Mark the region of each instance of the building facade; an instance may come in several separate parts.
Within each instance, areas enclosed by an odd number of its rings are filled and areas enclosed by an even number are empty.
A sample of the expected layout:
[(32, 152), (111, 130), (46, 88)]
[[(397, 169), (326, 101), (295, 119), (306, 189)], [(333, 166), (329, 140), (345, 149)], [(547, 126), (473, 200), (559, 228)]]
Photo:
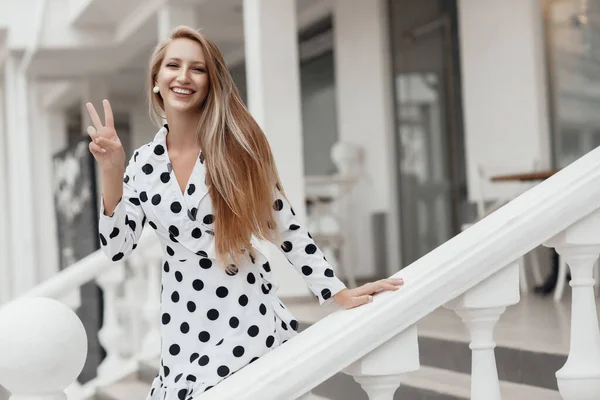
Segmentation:
[[(218, 44), (249, 108), (269, 138), (286, 190), (302, 219), (305, 215), (305, 176), (335, 174), (330, 152), (336, 141), (360, 146), (364, 151), (364, 170), (351, 195), (351, 212), (346, 221), (347, 261), (360, 279), (389, 275), (456, 235), (463, 224), (475, 218), (471, 204), (511, 190), (482, 183), (481, 171), (528, 171), (562, 166), (595, 147), (599, 123), (593, 107), (599, 94), (593, 77), (600, 71), (592, 57), (594, 41), (593, 7), (582, 9), (579, 1), (491, 0), (211, 0), (0, 0), (0, 180), (0, 303), (5, 302), (98, 248), (95, 227), (101, 178), (86, 152), (81, 150), (89, 123), (84, 104), (90, 100), (98, 108), (105, 97), (111, 101), (119, 134), (128, 153), (151, 140), (158, 128), (151, 124), (146, 99), (146, 70), (152, 48), (178, 24), (199, 28)], [(282, 296), (306, 293), (295, 273), (282, 267), (280, 274)]]

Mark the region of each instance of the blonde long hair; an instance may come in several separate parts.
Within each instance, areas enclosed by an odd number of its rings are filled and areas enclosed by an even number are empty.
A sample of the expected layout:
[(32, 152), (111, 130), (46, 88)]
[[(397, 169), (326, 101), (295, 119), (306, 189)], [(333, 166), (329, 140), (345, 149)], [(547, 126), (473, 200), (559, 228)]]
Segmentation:
[(170, 37), (156, 46), (150, 59), (147, 83), (151, 114), (159, 124), (165, 113), (163, 98), (151, 90), (154, 85), (168, 46), (173, 40), (184, 38), (197, 42), (204, 52), (209, 78), (209, 90), (198, 125), (196, 136), (204, 155), (207, 172), (207, 183), (213, 204), (216, 257), (225, 262), (225, 255), (231, 256), (228, 261), (237, 262), (244, 248), (254, 257), (250, 242), (251, 234), (260, 239), (279, 240), (275, 224), (274, 212), (275, 188), (283, 190), (271, 150), (265, 135), (247, 109), (240, 96), (220, 51), (214, 43), (196, 30), (186, 26), (179, 26), (172, 31)]

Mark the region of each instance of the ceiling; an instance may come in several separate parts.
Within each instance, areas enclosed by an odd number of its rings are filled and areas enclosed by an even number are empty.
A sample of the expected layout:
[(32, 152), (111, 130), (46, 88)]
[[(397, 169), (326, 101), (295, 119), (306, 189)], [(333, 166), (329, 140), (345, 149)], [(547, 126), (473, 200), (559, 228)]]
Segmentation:
[[(109, 92), (116, 97), (127, 99), (141, 98), (145, 90), (145, 78), (147, 63), (158, 36), (158, 28), (154, 14), (148, 20), (131, 33), (122, 43), (103, 41), (93, 46), (87, 47), (40, 49), (33, 58), (29, 72), (33, 76), (45, 82), (60, 80), (80, 81), (89, 75), (105, 75), (110, 86)], [(228, 62), (238, 62), (243, 60), (244, 40), (242, 0), (171, 0), (171, 3), (193, 5), (201, 30), (217, 44)], [(332, 0), (297, 0), (298, 23), (301, 28), (308, 26), (330, 13)], [(114, 15), (114, 8), (103, 5), (92, 8), (97, 17), (108, 12), (107, 21), (114, 25), (119, 22)], [(100, 3), (123, 3), (123, 0), (95, 0)], [(89, 17), (85, 14), (77, 22), (82, 23)], [(99, 29), (97, 25), (93, 25), (92, 29)], [(127, 12), (128, 8), (122, 9), (116, 8)], [(80, 101), (74, 96), (74, 102)]]

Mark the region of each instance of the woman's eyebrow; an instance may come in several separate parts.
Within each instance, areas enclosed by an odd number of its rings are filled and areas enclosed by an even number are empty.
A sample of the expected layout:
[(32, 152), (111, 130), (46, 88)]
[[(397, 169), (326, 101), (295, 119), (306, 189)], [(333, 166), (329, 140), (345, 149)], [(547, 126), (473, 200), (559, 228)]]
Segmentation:
[[(181, 62), (183, 61), (179, 58), (175, 57), (171, 57), (166, 60), (167, 61), (172, 61)], [(206, 64), (202, 61), (196, 60), (197, 61), (192, 61), (189, 63), (194, 64)]]

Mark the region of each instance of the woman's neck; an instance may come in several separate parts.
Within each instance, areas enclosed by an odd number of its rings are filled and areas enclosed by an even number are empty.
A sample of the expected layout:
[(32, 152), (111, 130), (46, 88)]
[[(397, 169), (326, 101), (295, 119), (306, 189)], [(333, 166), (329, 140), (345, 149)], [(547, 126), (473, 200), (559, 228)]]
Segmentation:
[(178, 152), (194, 149), (195, 150), (200, 149), (196, 135), (199, 119), (199, 115), (195, 114), (179, 114), (167, 113), (167, 121), (169, 129), (169, 133), (167, 136), (167, 145), (169, 149)]

